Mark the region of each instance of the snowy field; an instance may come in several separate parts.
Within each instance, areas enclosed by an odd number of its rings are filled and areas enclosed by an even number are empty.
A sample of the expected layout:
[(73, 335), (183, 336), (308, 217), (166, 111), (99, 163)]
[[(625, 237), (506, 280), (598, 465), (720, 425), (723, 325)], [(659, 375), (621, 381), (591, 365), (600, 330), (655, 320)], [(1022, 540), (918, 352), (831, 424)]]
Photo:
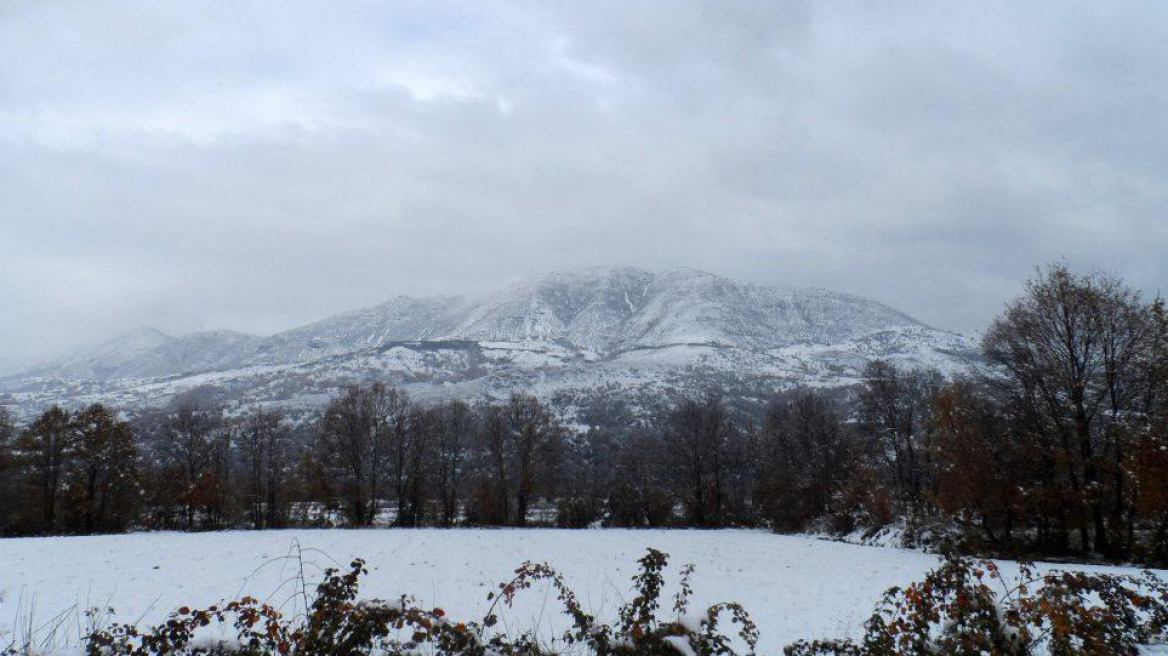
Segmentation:
[[(0, 539), (0, 637), (9, 638), (32, 627), (60, 624), (54, 617), (66, 618), (56, 637), (76, 642), (86, 623), (78, 608), (113, 606), (114, 620), (156, 622), (181, 605), (201, 606), (248, 593), (291, 608), (298, 562), (284, 558), (300, 545), (310, 585), (319, 578), (319, 568), (347, 564), (354, 556), (366, 559), (370, 573), (363, 585), (363, 597), (393, 598), (407, 592), (425, 605), (441, 606), (458, 619), (480, 619), (489, 605), (486, 594), (525, 560), (549, 562), (562, 572), (588, 609), (609, 618), (628, 593), (635, 562), (649, 546), (671, 554), (670, 584), (676, 584), (676, 571), (687, 562), (698, 566), (693, 580), (697, 605), (733, 600), (741, 602), (757, 621), (762, 635), (760, 654), (779, 654), (782, 646), (799, 638), (855, 637), (885, 588), (918, 579), (938, 561), (931, 555), (889, 548), (867, 547), (755, 531), (633, 530), (336, 530), (190, 533), (154, 533), (93, 537)], [(560, 630), (566, 625), (547, 589), (539, 585), (521, 596), (514, 609), (501, 615), (504, 626)]]

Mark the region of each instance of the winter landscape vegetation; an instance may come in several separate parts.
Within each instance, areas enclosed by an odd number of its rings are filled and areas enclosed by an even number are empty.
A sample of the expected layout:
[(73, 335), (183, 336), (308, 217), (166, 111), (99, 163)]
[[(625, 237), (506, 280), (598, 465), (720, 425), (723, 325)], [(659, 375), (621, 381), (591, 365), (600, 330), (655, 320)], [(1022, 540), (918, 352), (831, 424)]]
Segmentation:
[(844, 3), (797, 0), (0, 0), (0, 656), (1168, 656), (1168, 38), (1168, 4), (1158, 0), (957, 3), (944, 0)]

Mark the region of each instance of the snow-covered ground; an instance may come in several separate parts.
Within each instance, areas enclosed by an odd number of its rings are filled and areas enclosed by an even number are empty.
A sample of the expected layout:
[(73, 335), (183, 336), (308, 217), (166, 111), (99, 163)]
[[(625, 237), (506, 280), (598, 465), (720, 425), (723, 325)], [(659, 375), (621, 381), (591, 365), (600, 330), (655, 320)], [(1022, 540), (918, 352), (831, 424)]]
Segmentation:
[[(472, 530), (334, 529), (186, 534), (156, 533), (93, 537), (0, 539), (0, 636), (7, 637), (27, 626), (31, 611), (33, 626), (47, 625), (63, 611), (68, 620), (62, 631), (76, 641), (86, 619), (69, 609), (111, 606), (117, 610), (113, 620), (156, 622), (177, 606), (202, 606), (248, 593), (290, 609), (299, 563), (284, 558), (300, 545), (310, 585), (320, 577), (318, 567), (345, 566), (354, 556), (366, 559), (370, 572), (362, 587), (362, 597), (393, 598), (407, 592), (425, 605), (441, 606), (456, 619), (480, 619), (488, 607), (487, 595), (498, 582), (509, 579), (517, 566), (527, 560), (548, 562), (560, 570), (588, 609), (608, 618), (629, 594), (629, 579), (647, 546), (671, 554), (670, 584), (676, 584), (676, 571), (687, 562), (698, 566), (692, 582), (697, 606), (733, 600), (743, 603), (761, 630), (760, 654), (780, 654), (782, 646), (800, 638), (855, 637), (885, 588), (918, 579), (938, 561), (933, 555), (889, 548), (861, 546), (747, 530)], [(505, 626), (562, 630), (566, 620), (556, 611), (555, 596), (540, 585), (522, 595), (514, 608), (501, 616)]]

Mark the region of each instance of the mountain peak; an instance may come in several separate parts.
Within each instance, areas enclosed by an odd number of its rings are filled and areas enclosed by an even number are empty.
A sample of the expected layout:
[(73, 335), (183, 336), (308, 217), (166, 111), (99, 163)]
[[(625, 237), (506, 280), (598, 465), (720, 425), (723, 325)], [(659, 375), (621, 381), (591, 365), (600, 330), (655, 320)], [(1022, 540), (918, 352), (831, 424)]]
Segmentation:
[(174, 338), (172, 336), (156, 328), (149, 326), (139, 326), (108, 341), (110, 342), (151, 341), (164, 342)]
[(96, 354), (103, 354), (111, 356), (130, 356), (134, 354), (147, 351), (169, 342), (176, 338), (152, 327), (142, 326), (106, 341), (86, 351), (81, 357), (86, 357)]

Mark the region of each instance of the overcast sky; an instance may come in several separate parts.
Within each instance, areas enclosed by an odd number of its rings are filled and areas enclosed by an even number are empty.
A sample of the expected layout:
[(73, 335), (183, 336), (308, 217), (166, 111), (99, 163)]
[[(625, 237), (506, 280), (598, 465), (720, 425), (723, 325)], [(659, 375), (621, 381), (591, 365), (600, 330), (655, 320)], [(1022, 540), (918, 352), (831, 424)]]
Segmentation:
[(1107, 268), (1151, 294), (1168, 287), (1168, 2), (818, 2), (711, 0), (524, 2), (45, 0), (3, 0), (0, 4), (0, 358), (16, 358), (107, 338), (142, 324), (176, 333), (217, 327), (269, 333), (402, 294), (477, 293), (542, 270), (591, 265), (689, 266), (759, 283), (825, 287), (873, 297), (938, 327), (974, 334), (992, 319), (1036, 265), (1062, 258), (1076, 268)]

